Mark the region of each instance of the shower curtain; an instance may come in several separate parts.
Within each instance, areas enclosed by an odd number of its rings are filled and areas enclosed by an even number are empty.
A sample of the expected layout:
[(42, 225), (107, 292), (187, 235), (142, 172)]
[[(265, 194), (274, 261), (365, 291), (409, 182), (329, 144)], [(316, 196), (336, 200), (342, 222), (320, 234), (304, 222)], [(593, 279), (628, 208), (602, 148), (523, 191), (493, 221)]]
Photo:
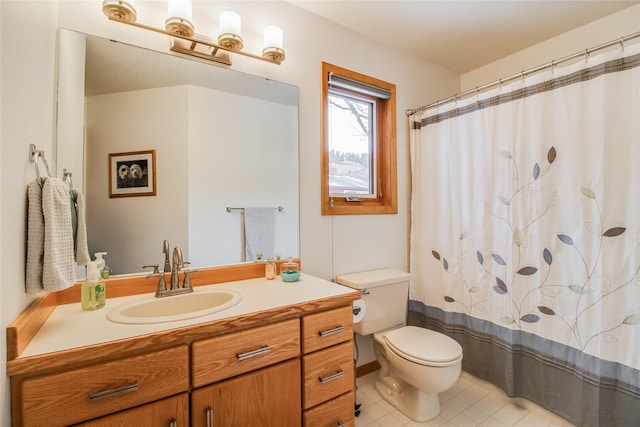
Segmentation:
[(563, 67), (556, 66), (481, 94), (411, 116), (412, 194), (410, 324), (431, 328), (452, 336), (464, 346), (463, 369), (503, 388), (509, 395), (525, 397), (581, 426), (640, 426), (640, 48), (625, 45), (597, 56), (588, 54), (577, 63)]

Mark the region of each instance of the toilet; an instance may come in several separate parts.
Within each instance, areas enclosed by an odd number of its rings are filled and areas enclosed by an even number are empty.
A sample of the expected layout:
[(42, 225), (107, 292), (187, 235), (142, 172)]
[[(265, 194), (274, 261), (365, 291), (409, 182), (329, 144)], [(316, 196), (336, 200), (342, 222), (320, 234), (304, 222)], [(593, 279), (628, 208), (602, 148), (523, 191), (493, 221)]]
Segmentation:
[(364, 316), (360, 322), (354, 324), (354, 333), (364, 336), (373, 334), (373, 346), (374, 354), (381, 367), (378, 377), (375, 382), (375, 388), (384, 399), (403, 413), (417, 422), (423, 422), (437, 417), (440, 411), (438, 394), (452, 387), (460, 377), (462, 362), (462, 348), (456, 341), (445, 335), (428, 329), (406, 325), (410, 273), (390, 269), (375, 270), (339, 276), (335, 279), (340, 284), (359, 290), (365, 305)]

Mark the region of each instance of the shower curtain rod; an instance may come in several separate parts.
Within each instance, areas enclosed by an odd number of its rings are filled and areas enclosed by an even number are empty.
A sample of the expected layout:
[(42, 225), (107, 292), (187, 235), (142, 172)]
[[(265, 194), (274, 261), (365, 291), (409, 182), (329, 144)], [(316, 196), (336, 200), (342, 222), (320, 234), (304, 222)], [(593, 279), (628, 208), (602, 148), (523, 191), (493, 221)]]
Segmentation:
[(557, 65), (584, 55), (588, 57), (588, 55), (594, 52), (619, 44), (623, 47), (626, 41), (631, 40), (640, 36), (640, 31), (602, 44), (564, 57), (558, 60), (553, 60), (550, 62), (521, 72), (477, 87), (457, 94), (451, 97), (441, 100), (413, 109), (407, 109), (406, 114), (408, 117), (428, 109), (452, 102), (456, 101), (470, 95), (479, 93), (486, 90), (519, 78), (523, 78), (529, 75)]

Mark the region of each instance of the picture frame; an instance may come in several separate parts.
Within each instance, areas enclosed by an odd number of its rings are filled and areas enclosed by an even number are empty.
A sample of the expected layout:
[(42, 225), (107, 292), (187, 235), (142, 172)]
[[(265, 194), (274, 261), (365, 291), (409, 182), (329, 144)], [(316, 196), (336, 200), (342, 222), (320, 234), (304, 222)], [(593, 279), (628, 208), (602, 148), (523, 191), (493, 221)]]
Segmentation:
[(113, 153), (109, 153), (109, 198), (123, 197), (152, 196), (156, 195), (156, 150), (145, 150), (131, 152)]

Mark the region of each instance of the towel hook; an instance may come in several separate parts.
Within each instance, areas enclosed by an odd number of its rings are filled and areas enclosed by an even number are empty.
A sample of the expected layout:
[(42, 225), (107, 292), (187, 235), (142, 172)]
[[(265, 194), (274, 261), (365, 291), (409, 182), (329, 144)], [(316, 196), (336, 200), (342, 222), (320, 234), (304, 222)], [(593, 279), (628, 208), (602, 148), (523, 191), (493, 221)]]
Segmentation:
[(63, 170), (63, 181), (68, 183), (71, 189), (72, 187), (73, 189), (72, 175), (71, 171), (70, 173), (65, 167)]
[(44, 150), (37, 150), (36, 145), (34, 144), (30, 144), (30, 160), (34, 165), (39, 184), (42, 188), (43, 183), (43, 179), (40, 174), (38, 164), (38, 159), (41, 159), (45, 167), (47, 173), (47, 177), (51, 177), (51, 173), (48, 164), (44, 155)]

